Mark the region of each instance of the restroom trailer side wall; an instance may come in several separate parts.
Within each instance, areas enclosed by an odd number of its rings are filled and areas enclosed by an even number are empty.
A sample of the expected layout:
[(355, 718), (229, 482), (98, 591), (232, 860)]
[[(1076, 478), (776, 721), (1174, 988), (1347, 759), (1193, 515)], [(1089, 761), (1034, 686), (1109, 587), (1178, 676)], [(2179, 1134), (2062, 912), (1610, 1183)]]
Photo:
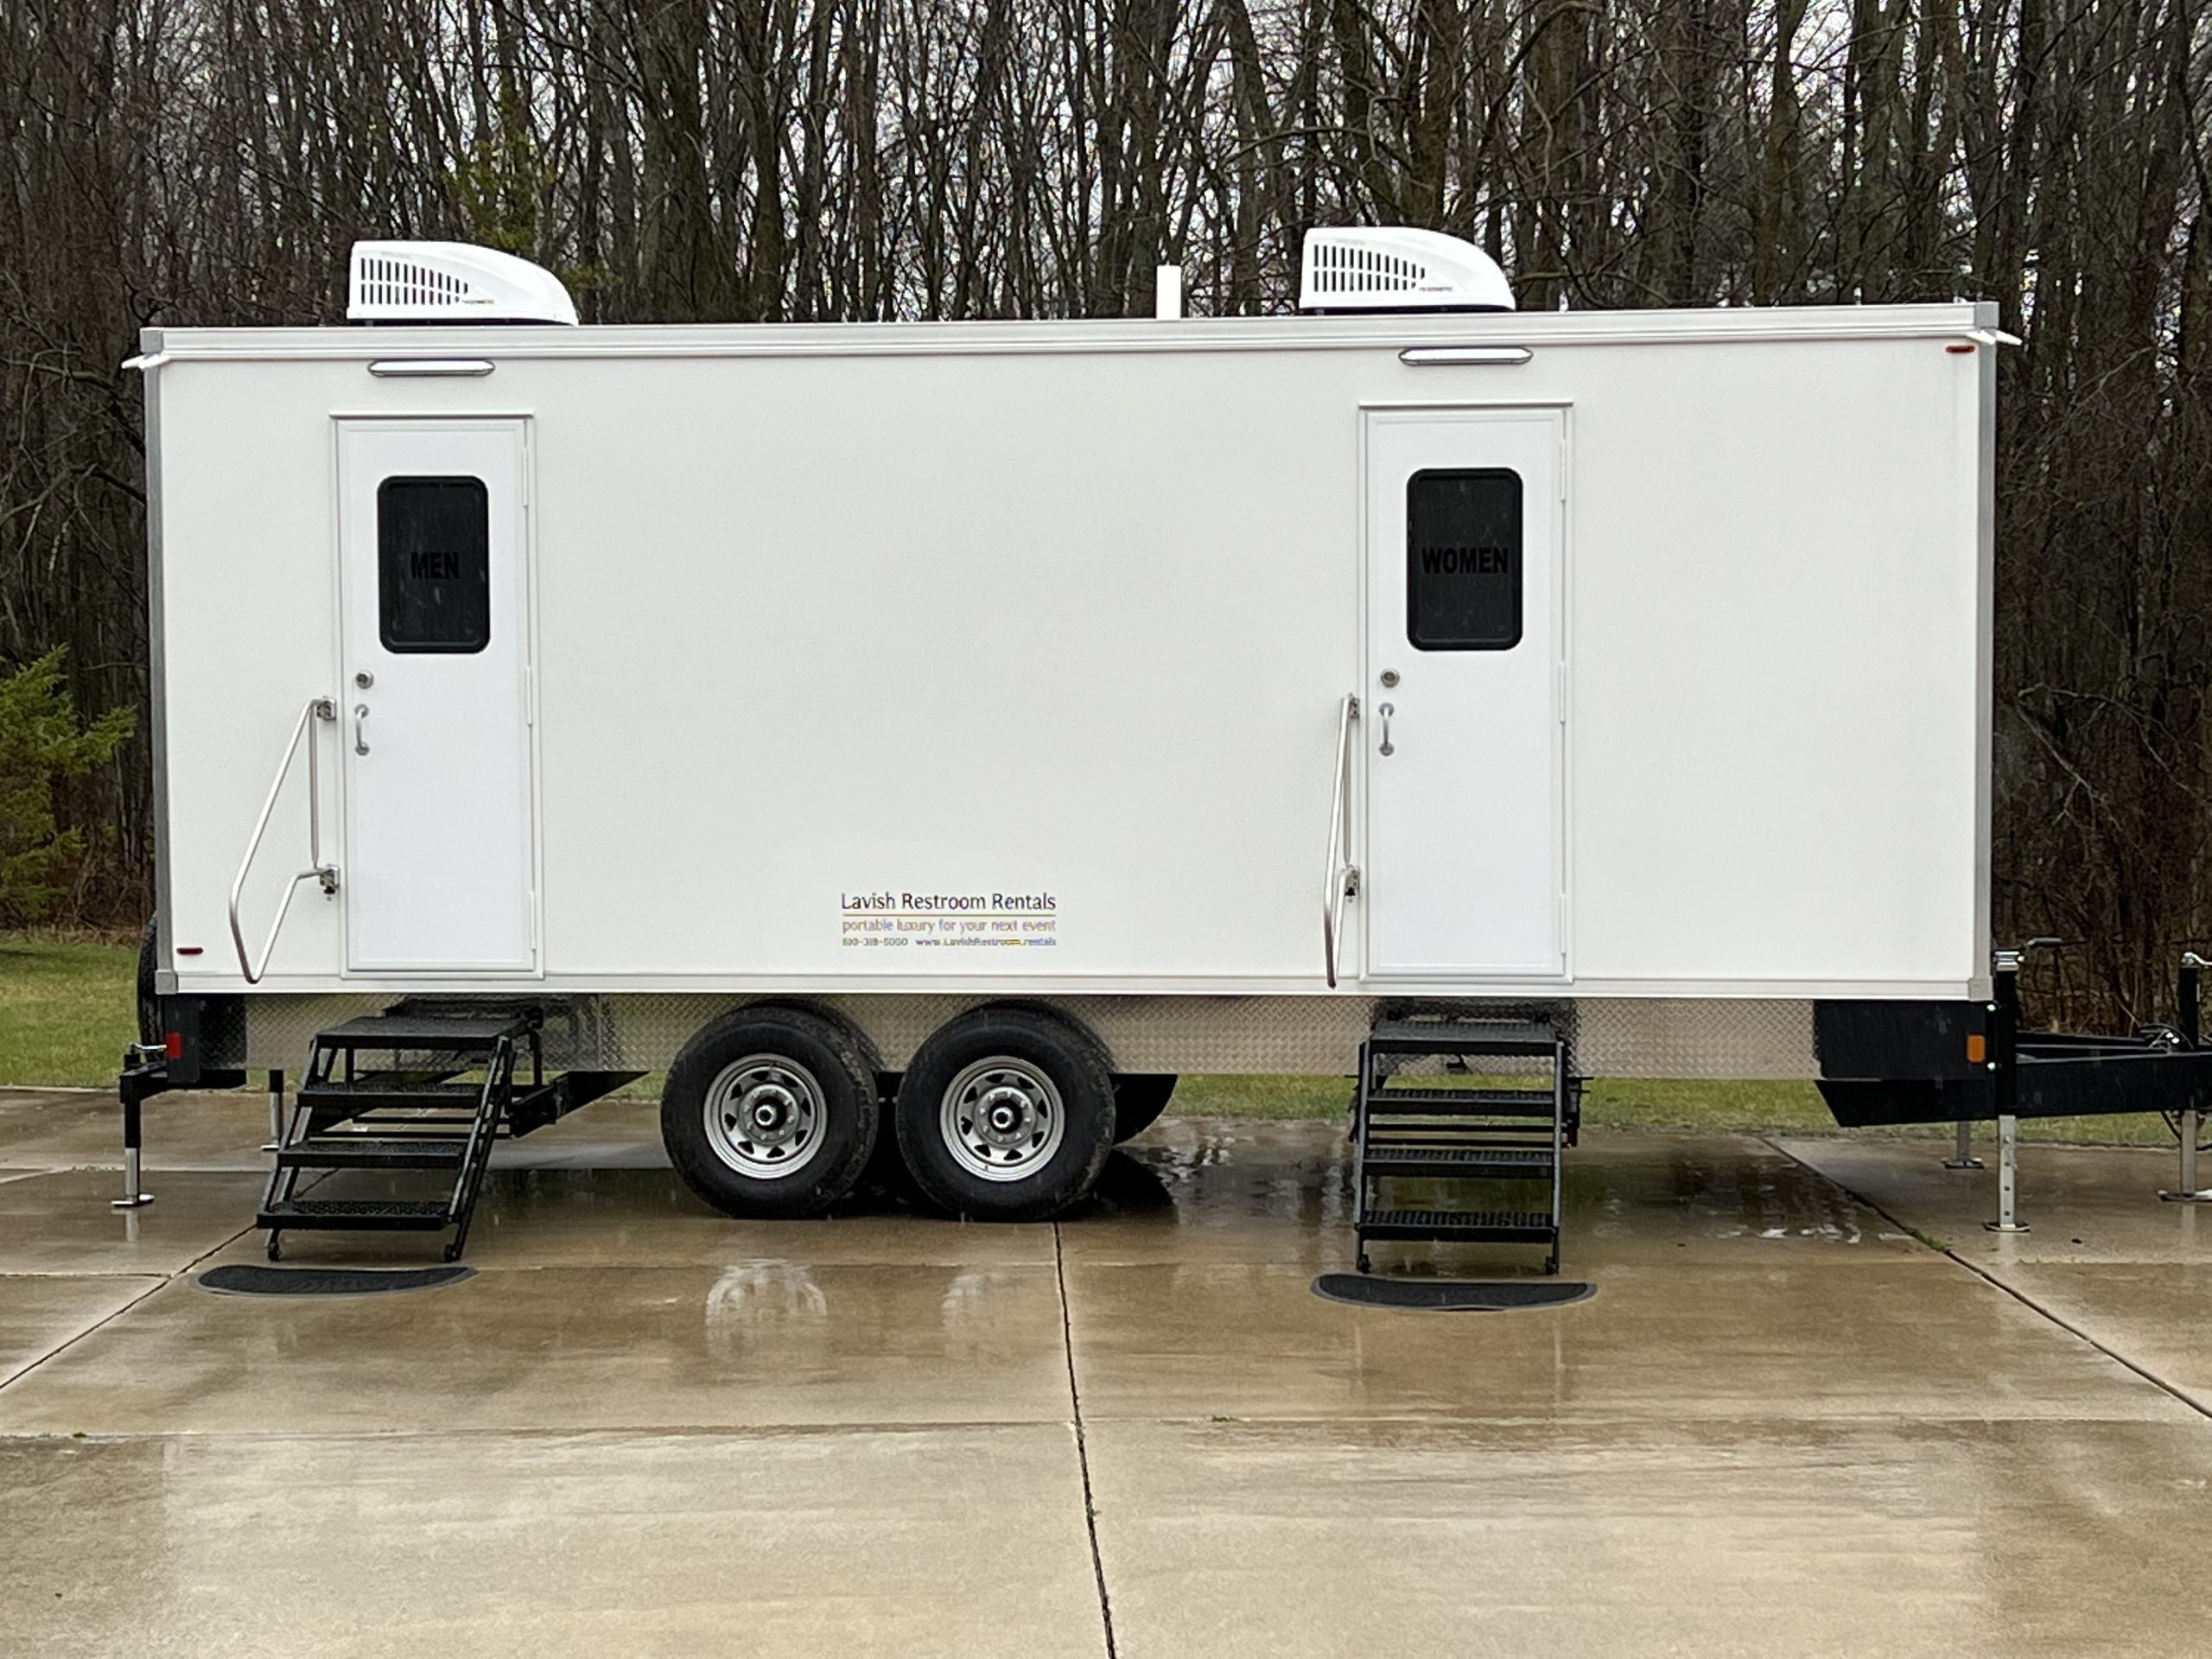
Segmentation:
[[(1410, 997), (1580, 1000), (1634, 1011), (1707, 1003), (1803, 1009), (1816, 997), (1960, 998), (1986, 984), (1989, 359), (1974, 307), (1736, 314), (690, 329), (196, 331), (161, 335), (156, 472), (165, 989), (284, 999), (313, 1014), (414, 992), (581, 997), (1101, 998), (1148, 1031), (1142, 999), (1205, 999), (1159, 1012), (1163, 1033), (1192, 1017), (1299, 1022), (1286, 1003)], [(1355, 898), (1333, 991), (1326, 985), (1320, 915), (1341, 705), (1362, 700), (1349, 769), (1352, 862), (1365, 861), (1378, 673), (1362, 430), (1380, 413), (1407, 410), (1542, 411), (1560, 429), (1556, 636), (1527, 643), (1555, 657), (1562, 948), (1559, 971), (1387, 977), (1371, 972)], [(230, 949), (226, 900), (288, 735), (309, 698), (351, 703), (341, 432), (441, 425), (512, 430), (520, 448), (518, 696), (525, 712), (529, 968), (369, 967), (348, 947), (346, 879), (365, 758), (344, 721), (310, 724), (340, 895), (301, 893), (253, 988)], [(243, 931), (257, 944), (309, 843), (304, 764), (289, 773), (242, 893)], [(1406, 351), (1474, 340), (1525, 347), (1520, 365), (1414, 366)], [(448, 355), (493, 365), (471, 377), (380, 378), (368, 363)]]

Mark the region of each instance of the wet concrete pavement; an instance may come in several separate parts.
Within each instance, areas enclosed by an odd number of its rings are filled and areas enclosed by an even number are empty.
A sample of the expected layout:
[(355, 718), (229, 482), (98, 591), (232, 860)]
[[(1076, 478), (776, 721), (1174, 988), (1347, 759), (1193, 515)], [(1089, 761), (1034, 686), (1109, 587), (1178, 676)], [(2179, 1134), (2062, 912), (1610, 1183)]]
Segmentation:
[[(697, 1205), (664, 1168), (648, 1106), (609, 1102), (500, 1153), (459, 1286), (385, 1298), (289, 1301), (209, 1295), (188, 1281), (207, 1262), (248, 1259), (266, 1105), (251, 1096), (165, 1099), (149, 1115), (150, 1209), (114, 1213), (113, 1107), (92, 1097), (0, 1091), (0, 1654), (518, 1652), (1009, 1654), (2178, 1654), (2212, 1648), (2191, 1584), (2212, 1476), (2212, 1217), (2155, 1202), (2170, 1158), (2033, 1147), (2023, 1159), (2024, 1238), (1983, 1234), (1993, 1177), (1943, 1172), (1929, 1142), (1592, 1135), (1573, 1161), (1567, 1271), (1599, 1285), (1592, 1300), (1547, 1313), (1458, 1315), (1348, 1308), (1309, 1294), (1315, 1271), (1348, 1265), (1348, 1166), (1338, 1123), (1167, 1120), (1116, 1161), (1099, 1205), (1058, 1225), (984, 1229), (893, 1211), (789, 1225), (734, 1224)], [(294, 1260), (423, 1261), (428, 1246), (299, 1237)], [(1525, 1266), (1510, 1254), (1387, 1257), (1432, 1270)]]
[(2017, 1218), (2029, 1226), (2025, 1234), (1998, 1234), (1982, 1225), (1995, 1214), (1986, 1177), (1962, 1179), (1932, 1160), (1901, 1158), (1881, 1144), (1821, 1140), (1782, 1142), (1788, 1151), (1940, 1245), (1964, 1265), (2212, 1414), (2212, 1205), (2164, 1204), (2154, 1194), (2177, 1185), (2177, 1160), (2171, 1151), (2027, 1147), (2021, 1152)]

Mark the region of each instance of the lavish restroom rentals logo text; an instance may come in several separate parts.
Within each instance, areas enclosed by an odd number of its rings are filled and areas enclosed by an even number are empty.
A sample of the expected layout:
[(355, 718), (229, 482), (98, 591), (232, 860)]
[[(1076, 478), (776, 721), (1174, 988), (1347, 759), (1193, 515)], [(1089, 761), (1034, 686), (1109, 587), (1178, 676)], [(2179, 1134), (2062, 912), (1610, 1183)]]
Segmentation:
[(862, 949), (1010, 947), (1051, 947), (1058, 942), (1058, 898), (1050, 891), (957, 893), (882, 889), (840, 893), (841, 940), (843, 947)]

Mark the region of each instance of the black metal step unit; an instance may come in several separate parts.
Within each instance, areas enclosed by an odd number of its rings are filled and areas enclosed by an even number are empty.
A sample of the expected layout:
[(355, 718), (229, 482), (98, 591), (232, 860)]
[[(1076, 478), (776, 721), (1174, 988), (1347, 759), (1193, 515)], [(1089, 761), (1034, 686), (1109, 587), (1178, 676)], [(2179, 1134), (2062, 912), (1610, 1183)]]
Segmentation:
[[(1563, 1215), (1561, 1179), (1564, 1152), (1577, 1139), (1581, 1089), (1564, 1036), (1542, 1019), (1392, 1018), (1378, 1022), (1362, 1047), (1355, 1098), (1355, 1229), (1358, 1271), (1370, 1272), (1370, 1241), (1447, 1241), (1545, 1245), (1547, 1274), (1559, 1269)], [(1477, 1063), (1524, 1061), (1537, 1077), (1496, 1076), (1491, 1065), (1460, 1086), (1427, 1076), (1399, 1080), (1407, 1064), (1440, 1058), (1447, 1069)], [(1401, 1196), (1398, 1182), (1424, 1182), (1418, 1196)], [(1497, 1183), (1514, 1184), (1512, 1200), (1495, 1197)], [(1541, 1191), (1546, 1205), (1533, 1208), (1527, 1200)]]
[[(298, 1230), (454, 1231), (443, 1255), (456, 1261), (463, 1249), (494, 1141), (529, 1134), (640, 1074), (633, 1071), (570, 1071), (549, 1079), (544, 1073), (541, 1018), (534, 1007), (513, 1007), (486, 1014), (445, 1014), (416, 1007), (357, 1018), (318, 1033), (279, 1145), (256, 1225), (266, 1230), (269, 1257), (279, 1260), (283, 1232)], [(428, 1173), (439, 1178), (432, 1192), (420, 1196), (371, 1196), (322, 1192), (336, 1177), (361, 1171)], [(527, 1057), (527, 1081), (518, 1076)]]

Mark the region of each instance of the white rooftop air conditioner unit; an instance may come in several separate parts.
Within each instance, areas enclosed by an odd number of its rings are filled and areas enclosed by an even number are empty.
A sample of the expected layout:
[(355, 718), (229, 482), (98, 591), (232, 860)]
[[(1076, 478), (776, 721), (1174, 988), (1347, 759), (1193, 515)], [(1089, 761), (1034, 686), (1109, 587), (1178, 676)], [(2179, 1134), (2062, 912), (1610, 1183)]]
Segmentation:
[(351, 253), (347, 318), (357, 321), (534, 322), (574, 325), (579, 321), (573, 301), (559, 280), (534, 264), (503, 252), (462, 243), (425, 241), (365, 241), (353, 244)]
[(1306, 312), (1514, 310), (1512, 289), (1498, 264), (1468, 242), (1434, 232), (1408, 227), (1315, 228), (1304, 239), (1300, 309)]

